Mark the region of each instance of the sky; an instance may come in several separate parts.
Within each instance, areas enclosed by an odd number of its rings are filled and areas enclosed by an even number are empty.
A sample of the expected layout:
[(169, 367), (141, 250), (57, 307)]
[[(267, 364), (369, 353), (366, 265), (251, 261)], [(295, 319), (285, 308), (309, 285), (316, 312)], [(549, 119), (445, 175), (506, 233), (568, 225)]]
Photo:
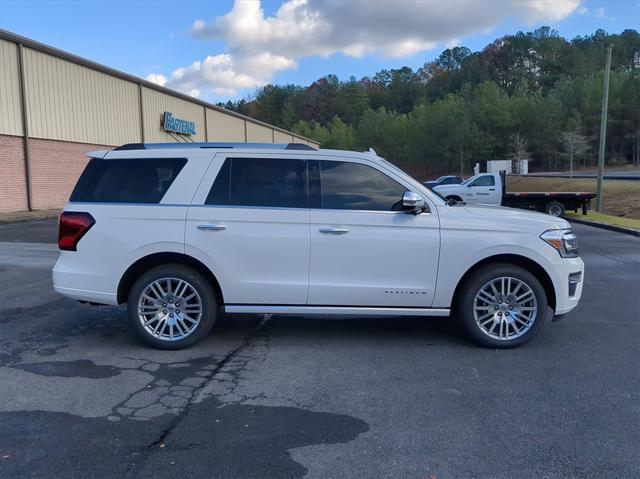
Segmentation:
[(550, 26), (567, 38), (592, 34), (598, 27), (615, 34), (629, 28), (640, 29), (640, 0), (279, 0), (99, 0), (0, 0), (0, 28), (16, 33), (111, 67), (212, 102), (250, 98), (260, 86), (270, 83), (307, 85), (327, 74), (335, 74), (341, 79), (371, 75), (380, 70), (408, 66), (415, 69), (436, 58), (444, 48), (461, 45), (476, 52), (497, 38), (520, 31), (530, 31), (542, 25)]

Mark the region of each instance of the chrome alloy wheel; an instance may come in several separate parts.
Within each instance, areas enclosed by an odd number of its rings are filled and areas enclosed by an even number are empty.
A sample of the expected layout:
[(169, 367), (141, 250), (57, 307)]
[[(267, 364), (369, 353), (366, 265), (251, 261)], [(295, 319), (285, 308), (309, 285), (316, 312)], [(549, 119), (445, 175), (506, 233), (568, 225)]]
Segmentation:
[(197, 327), (202, 317), (203, 308), (200, 296), (193, 286), (184, 280), (176, 278), (161, 278), (147, 285), (140, 295), (138, 303), (138, 319), (147, 333), (158, 339), (168, 341), (175, 341), (183, 339), (190, 335)]
[(531, 287), (521, 280), (511, 277), (499, 277), (488, 282), (480, 288), (474, 299), (473, 308), (474, 318), (480, 330), (489, 337), (500, 341), (512, 340), (525, 334), (533, 325), (536, 320), (538, 310), (536, 297)]

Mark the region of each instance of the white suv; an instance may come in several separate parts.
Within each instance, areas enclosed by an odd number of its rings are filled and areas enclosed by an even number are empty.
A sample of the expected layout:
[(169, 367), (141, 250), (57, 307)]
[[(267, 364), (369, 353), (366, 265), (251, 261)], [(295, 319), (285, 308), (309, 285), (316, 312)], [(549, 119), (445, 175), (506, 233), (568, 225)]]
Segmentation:
[(584, 268), (569, 224), (563, 219), (508, 208), (450, 205), (399, 169), (371, 152), (316, 150), (305, 145), (239, 144), (222, 143), (182, 144), (130, 144), (108, 151), (94, 152), (59, 220), (60, 257), (52, 271), (55, 291), (85, 302), (116, 305), (126, 303), (133, 330), (150, 346), (177, 350), (207, 336), (220, 312), (233, 313), (323, 314), (371, 316), (447, 316), (453, 312), (476, 342), (500, 348), (521, 345), (536, 334), (550, 314), (562, 315), (573, 309), (580, 300)]

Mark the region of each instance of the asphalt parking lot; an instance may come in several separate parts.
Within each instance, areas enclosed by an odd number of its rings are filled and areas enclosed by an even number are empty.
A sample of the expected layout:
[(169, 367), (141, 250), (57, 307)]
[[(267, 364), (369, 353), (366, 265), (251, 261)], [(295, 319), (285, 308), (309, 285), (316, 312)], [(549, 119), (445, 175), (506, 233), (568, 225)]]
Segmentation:
[(583, 301), (564, 321), (547, 324), (534, 341), (516, 350), (498, 351), (478, 348), (466, 340), (451, 321), (444, 319), (315, 320), (277, 317), (254, 317), (220, 321), (211, 337), (188, 350), (175, 352), (154, 351), (139, 344), (129, 333), (123, 308), (85, 306), (57, 295), (51, 288), (50, 270), (57, 256), (54, 221), (0, 224), (0, 477), (256, 477), (344, 478), (349, 477), (445, 478), (640, 477), (640, 238), (575, 224), (587, 270)]

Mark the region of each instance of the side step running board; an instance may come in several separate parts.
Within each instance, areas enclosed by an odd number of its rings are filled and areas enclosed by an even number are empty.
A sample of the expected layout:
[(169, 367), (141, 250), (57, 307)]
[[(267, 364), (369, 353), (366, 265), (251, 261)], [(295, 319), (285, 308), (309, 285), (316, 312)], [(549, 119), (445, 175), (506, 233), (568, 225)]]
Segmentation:
[(414, 308), (392, 307), (352, 307), (330, 306), (292, 306), (270, 305), (247, 305), (229, 304), (224, 306), (225, 313), (275, 314), (294, 314), (298, 315), (311, 314), (350, 315), (393, 316), (450, 316), (450, 309), (444, 308)]

